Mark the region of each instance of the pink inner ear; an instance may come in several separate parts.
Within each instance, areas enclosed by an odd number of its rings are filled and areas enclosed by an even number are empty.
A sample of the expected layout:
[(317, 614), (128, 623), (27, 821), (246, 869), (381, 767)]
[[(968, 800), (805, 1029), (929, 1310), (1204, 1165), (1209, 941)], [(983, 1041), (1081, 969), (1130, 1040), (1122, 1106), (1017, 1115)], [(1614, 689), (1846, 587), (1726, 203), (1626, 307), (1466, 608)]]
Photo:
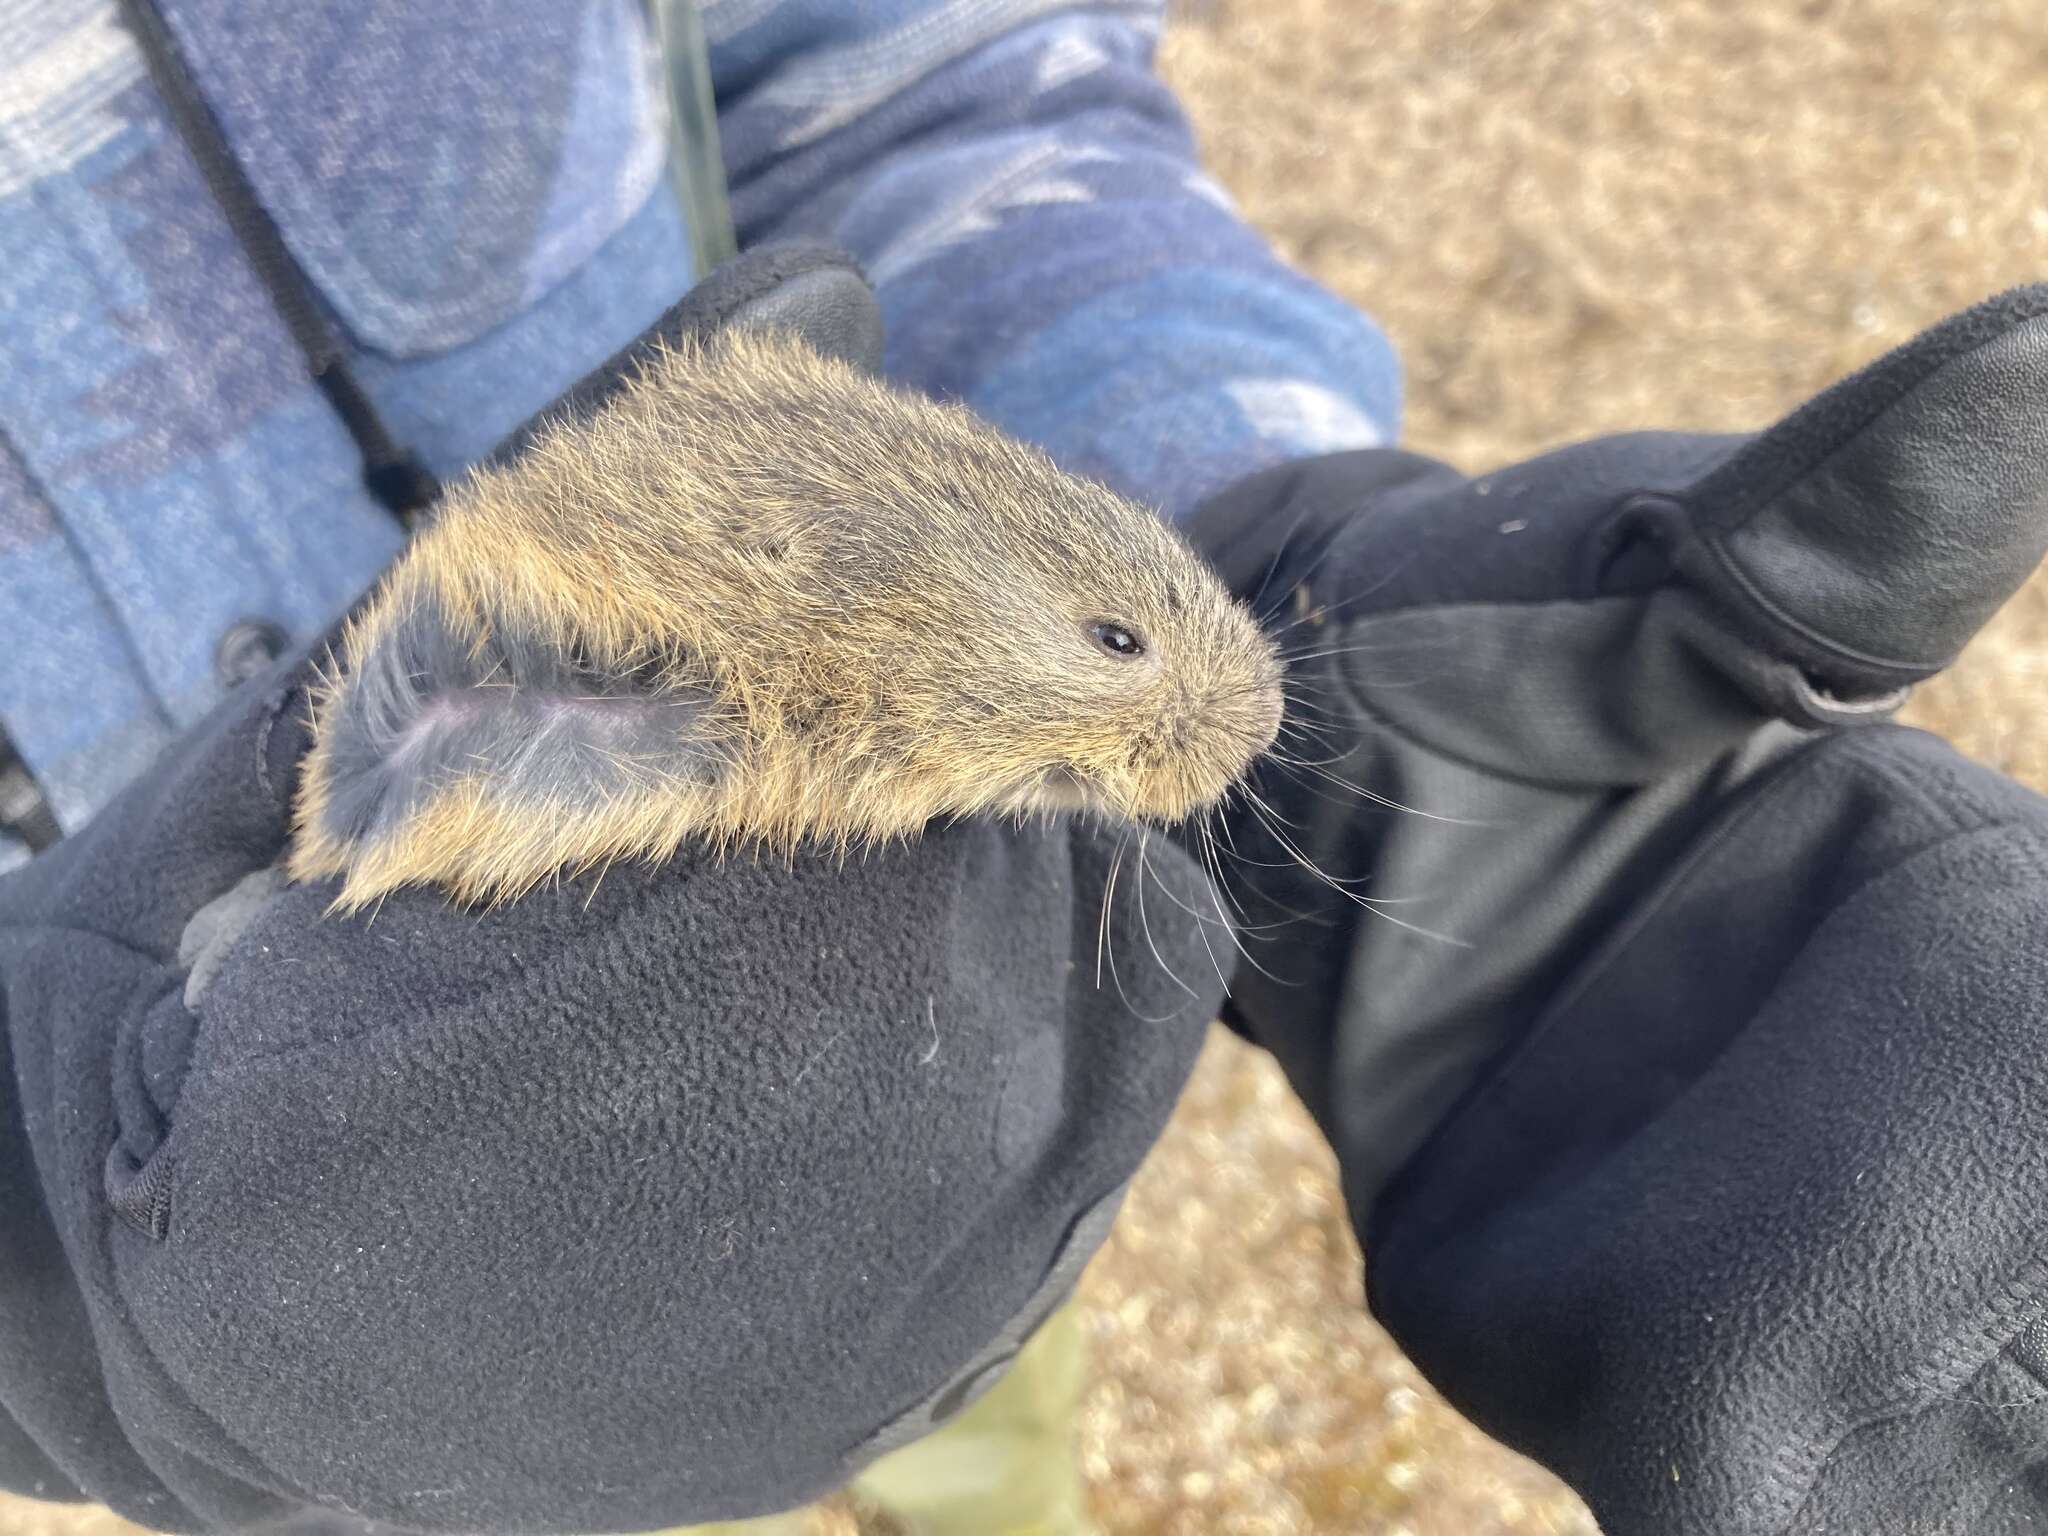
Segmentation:
[(521, 815), (566, 815), (684, 785), (714, 783), (725, 763), (709, 729), (712, 698), (706, 690), (660, 687), (649, 673), (608, 678), (578, 659), (498, 630), (482, 647), (447, 630), (432, 599), (423, 599), (387, 630), (377, 649), (347, 678), (322, 723), (329, 772), (326, 831), (343, 844), (374, 841), (403, 825), (445, 785), (464, 780), (515, 804)]
[[(516, 805), (522, 815), (575, 815), (622, 799), (716, 781), (723, 762), (704, 729), (708, 701), (703, 696), (646, 698), (516, 691), (500, 686), (467, 688), (426, 699), (406, 724), (374, 751), (336, 751), (354, 765), (360, 781), (347, 787), (347, 800), (337, 800), (338, 783), (330, 789), (330, 803), (355, 803), (354, 839), (374, 840), (399, 827), (444, 785), (464, 780)], [(374, 810), (367, 823), (360, 819), (363, 809)]]

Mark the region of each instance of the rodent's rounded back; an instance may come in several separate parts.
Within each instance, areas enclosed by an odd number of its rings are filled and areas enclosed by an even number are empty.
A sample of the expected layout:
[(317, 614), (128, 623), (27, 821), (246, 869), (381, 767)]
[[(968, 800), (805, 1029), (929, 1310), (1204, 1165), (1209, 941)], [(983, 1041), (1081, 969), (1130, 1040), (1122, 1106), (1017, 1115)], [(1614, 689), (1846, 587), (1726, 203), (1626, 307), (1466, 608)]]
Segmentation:
[(1193, 552), (1155, 513), (1073, 476), (959, 408), (900, 392), (777, 336), (731, 332), (659, 351), (596, 417), (543, 431), (519, 459), (458, 486), (347, 635), (304, 780), (293, 872), (303, 877), (346, 873), (345, 903), (420, 879), (473, 899), (513, 894), (560, 869), (673, 851), (685, 838), (786, 847), (806, 838), (847, 846), (911, 834), (940, 815), (1079, 809), (1175, 821), (1217, 797), (1270, 742), (1280, 717), (1279, 666), (1269, 642)]

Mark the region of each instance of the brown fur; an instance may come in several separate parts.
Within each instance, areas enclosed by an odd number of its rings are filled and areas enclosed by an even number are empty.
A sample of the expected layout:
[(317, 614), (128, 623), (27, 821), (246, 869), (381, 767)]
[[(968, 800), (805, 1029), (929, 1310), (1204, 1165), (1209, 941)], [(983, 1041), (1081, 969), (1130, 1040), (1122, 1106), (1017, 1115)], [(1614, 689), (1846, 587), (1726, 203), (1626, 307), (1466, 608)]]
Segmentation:
[[(557, 873), (630, 857), (664, 858), (688, 840), (786, 850), (807, 839), (843, 850), (912, 835), (934, 818), (990, 812), (1021, 816), (1084, 805), (1116, 816), (1176, 820), (1212, 801), (1270, 744), (1280, 715), (1279, 668), (1270, 644), (1187, 546), (1155, 514), (1057, 470), (1043, 454), (1003, 437), (961, 409), (896, 392), (785, 339), (734, 335), (662, 351), (596, 420), (551, 428), (511, 467), (476, 473), (455, 489), (346, 634), (303, 777), (289, 871), (297, 879), (345, 876), (339, 906), (356, 907), (403, 883), (434, 883), (467, 902), (508, 898)], [(323, 819), (335, 767), (319, 724), (394, 622), (429, 594), (473, 643), (506, 624), (637, 688), (708, 690), (716, 703), (704, 725), (723, 766), (712, 784), (673, 782), (590, 809), (537, 808), (494, 796), (489, 762), (444, 785), (396, 832), (364, 847), (338, 841)], [(1089, 627), (1106, 619), (1140, 630), (1148, 652), (1136, 660), (1106, 654)]]

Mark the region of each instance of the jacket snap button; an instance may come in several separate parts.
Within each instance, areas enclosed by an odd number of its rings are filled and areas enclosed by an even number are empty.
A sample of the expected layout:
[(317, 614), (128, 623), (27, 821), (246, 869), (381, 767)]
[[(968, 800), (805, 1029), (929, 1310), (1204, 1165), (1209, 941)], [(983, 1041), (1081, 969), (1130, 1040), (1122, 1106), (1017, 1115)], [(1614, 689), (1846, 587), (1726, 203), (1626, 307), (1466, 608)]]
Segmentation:
[(215, 651), (216, 672), (222, 687), (233, 688), (263, 673), (283, 654), (289, 642), (289, 635), (280, 625), (268, 620), (254, 619), (237, 622), (221, 636)]

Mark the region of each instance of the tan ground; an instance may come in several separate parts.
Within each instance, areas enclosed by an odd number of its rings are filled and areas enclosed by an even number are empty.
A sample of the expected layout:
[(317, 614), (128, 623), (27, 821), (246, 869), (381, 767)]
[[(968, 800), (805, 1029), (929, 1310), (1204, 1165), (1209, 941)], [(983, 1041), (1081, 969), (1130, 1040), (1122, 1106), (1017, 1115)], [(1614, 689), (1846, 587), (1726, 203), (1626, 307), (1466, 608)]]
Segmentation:
[[(1165, 44), (1165, 70), (1189, 100), (1214, 170), (1284, 253), (1383, 320), (1409, 364), (1409, 442), (1476, 470), (1595, 432), (1645, 426), (1751, 428), (1950, 311), (2012, 284), (2048, 276), (2048, 9), (2030, 0), (1188, 0)], [(1387, 1536), (1591, 1532), (1591, 1520), (1551, 1482), (1479, 1438), (1418, 1386), (1395, 1350), (1356, 1310), (1356, 1263), (1322, 1150), (1262, 1059), (1218, 1041), (1087, 1295), (1099, 1311), (1099, 1374), (1082, 1446), (1103, 1515), (1117, 1536), (1356, 1532)], [(2039, 580), (1913, 712), (1975, 754), (2048, 789), (2048, 581)]]
[[(1187, 0), (1164, 50), (1220, 177), (1287, 254), (1383, 319), (1410, 364), (1410, 442), (1477, 468), (1597, 431), (1648, 425), (1751, 427), (1941, 315), (2011, 283), (2048, 275), (2048, 182), (2040, 124), (2048, 120), (2048, 8), (2023, 0)], [(1099, 1358), (1079, 1450), (1115, 1536), (1280, 1536), (1297, 1533), (1433, 1536), (1592, 1532), (1591, 1522), (1552, 1482), (1481, 1440), (1432, 1398), (1359, 1309), (1358, 1263), (1318, 1140), (1262, 1061), (1218, 1040), (1087, 1288)], [(2048, 789), (2048, 585), (2038, 583), (1916, 708), (1918, 720)], [(43, 1536), (59, 1529), (41, 1508), (0, 1500), (0, 1536)]]

